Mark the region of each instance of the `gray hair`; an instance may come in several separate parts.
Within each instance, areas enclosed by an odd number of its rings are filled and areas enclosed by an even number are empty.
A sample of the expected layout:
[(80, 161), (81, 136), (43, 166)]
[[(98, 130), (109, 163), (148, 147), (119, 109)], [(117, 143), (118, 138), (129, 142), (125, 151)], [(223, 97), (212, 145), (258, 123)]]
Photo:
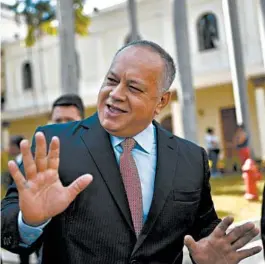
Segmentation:
[(123, 50), (131, 46), (138, 46), (145, 47), (149, 48), (156, 53), (163, 59), (165, 67), (164, 66), (164, 71), (163, 75), (164, 79), (163, 82), (163, 92), (164, 92), (168, 91), (173, 82), (175, 78), (176, 73), (176, 69), (175, 64), (173, 59), (169, 54), (169, 53), (165, 51), (162, 47), (155, 43), (151, 41), (143, 40), (138, 40), (129, 43), (125, 45), (116, 52), (115, 57)]

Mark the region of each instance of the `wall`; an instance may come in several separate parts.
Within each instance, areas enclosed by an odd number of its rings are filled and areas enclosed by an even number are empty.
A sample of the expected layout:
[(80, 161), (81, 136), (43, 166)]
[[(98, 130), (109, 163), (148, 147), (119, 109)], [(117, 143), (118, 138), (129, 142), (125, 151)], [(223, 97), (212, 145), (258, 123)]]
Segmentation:
[[(8, 90), (6, 110), (11, 112), (17, 109), (21, 111), (13, 112), (13, 116), (19, 115), (23, 109), (29, 107), (33, 108), (37, 105), (44, 105), (46, 110), (54, 99), (61, 93), (60, 84), (59, 46), (57, 37), (43, 37), (33, 48), (27, 49), (16, 42), (5, 46), (6, 58), (7, 86)], [(231, 81), (227, 49), (221, 0), (188, 0), (189, 32), (194, 83), (196, 87), (212, 86), (218, 83), (227, 83)], [(84, 99), (87, 106), (95, 105), (97, 94), (105, 74), (117, 49), (123, 45), (125, 38), (129, 32), (127, 5), (123, 3), (105, 10), (101, 10), (98, 15), (93, 15), (89, 36), (85, 37), (76, 36), (76, 48), (79, 55), (81, 72), (80, 81), (80, 94)], [(172, 0), (142, 0), (137, 3), (139, 28), (140, 34), (143, 38), (154, 41), (163, 46), (175, 57), (175, 46), (173, 24)], [(257, 74), (263, 71), (261, 60), (261, 50), (258, 29), (256, 1), (241, 0), (239, 10), (246, 68), (247, 74)], [(216, 14), (218, 21), (220, 40), (217, 49), (199, 53), (196, 27), (198, 18), (207, 12), (212, 12)], [(22, 87), (21, 66), (27, 59), (32, 61), (34, 77), (34, 90), (25, 92)], [(174, 85), (178, 87), (178, 77)]]
[[(217, 85), (212, 87), (208, 87), (200, 89), (196, 89), (196, 111), (197, 125), (198, 133), (197, 131), (198, 144), (205, 147), (205, 139), (204, 141), (205, 132), (208, 127), (212, 127), (216, 130), (216, 135), (220, 138), (221, 142), (221, 147), (223, 147), (222, 136), (222, 123), (220, 111), (221, 109), (234, 107), (234, 100), (232, 86), (231, 84), (223, 84), (221, 85)], [(255, 154), (259, 157), (261, 153), (256, 110), (254, 88), (251, 82), (248, 82), (248, 87), (250, 119), (252, 137)], [(171, 109), (169, 104), (160, 114), (156, 119), (160, 122), (169, 115), (171, 115)]]
[[(197, 115), (198, 125), (198, 137), (200, 145), (204, 145), (204, 136), (206, 128), (210, 126), (216, 129), (216, 133), (222, 141), (221, 119), (220, 110), (223, 108), (227, 108), (234, 107), (233, 92), (231, 83), (210, 88), (201, 89), (196, 91), (197, 114), (199, 110), (203, 110), (204, 115), (202, 116)], [(259, 138), (257, 122), (257, 118), (253, 86), (249, 83), (248, 87), (250, 116), (251, 128), (254, 149), (257, 156), (261, 155), (260, 154)]]
[[(38, 115), (30, 117), (25, 117), (22, 119), (12, 120), (10, 123), (9, 131), (10, 135), (16, 135), (20, 134), (25, 136), (26, 138), (31, 139), (37, 127), (46, 125), (49, 121), (49, 115), (48, 113), (46, 114)], [(86, 108), (85, 111), (85, 117), (88, 117), (95, 113), (96, 109), (97, 108), (91, 107), (93, 108)]]
[(11, 121), (10, 124), (9, 130), (10, 136), (15, 135), (24, 135), (27, 139), (31, 140), (32, 137), (37, 127), (45, 125), (48, 123), (48, 114), (44, 115), (42, 115), (34, 117), (27, 118), (15, 120)]

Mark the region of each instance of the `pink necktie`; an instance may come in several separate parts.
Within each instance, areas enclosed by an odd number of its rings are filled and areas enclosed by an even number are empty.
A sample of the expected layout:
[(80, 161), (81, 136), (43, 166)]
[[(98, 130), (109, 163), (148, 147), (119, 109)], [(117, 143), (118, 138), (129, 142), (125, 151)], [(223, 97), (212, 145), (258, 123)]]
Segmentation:
[(141, 185), (139, 176), (135, 161), (133, 157), (131, 152), (134, 147), (136, 143), (133, 138), (126, 138), (121, 144), (123, 148), (123, 152), (120, 157), (120, 170), (127, 195), (128, 200), (132, 218), (135, 231), (137, 238), (140, 233), (143, 226), (143, 211), (142, 196)]

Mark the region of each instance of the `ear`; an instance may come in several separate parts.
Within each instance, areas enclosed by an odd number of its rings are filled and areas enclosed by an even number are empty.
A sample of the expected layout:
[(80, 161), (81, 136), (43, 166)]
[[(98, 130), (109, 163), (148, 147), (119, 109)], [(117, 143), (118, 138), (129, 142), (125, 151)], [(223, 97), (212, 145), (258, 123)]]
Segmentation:
[(157, 106), (155, 110), (155, 115), (157, 115), (167, 106), (170, 101), (171, 97), (171, 92), (168, 91), (164, 93), (161, 98), (160, 101)]

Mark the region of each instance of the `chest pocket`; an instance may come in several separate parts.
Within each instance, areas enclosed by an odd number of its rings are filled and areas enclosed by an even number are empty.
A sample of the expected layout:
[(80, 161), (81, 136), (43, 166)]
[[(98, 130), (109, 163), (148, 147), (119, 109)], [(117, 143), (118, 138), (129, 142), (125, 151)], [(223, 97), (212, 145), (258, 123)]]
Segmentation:
[(171, 191), (171, 198), (173, 201), (185, 203), (195, 203), (199, 201), (200, 200), (201, 190), (202, 189), (198, 189), (193, 191), (183, 191), (176, 189), (175, 189)]

